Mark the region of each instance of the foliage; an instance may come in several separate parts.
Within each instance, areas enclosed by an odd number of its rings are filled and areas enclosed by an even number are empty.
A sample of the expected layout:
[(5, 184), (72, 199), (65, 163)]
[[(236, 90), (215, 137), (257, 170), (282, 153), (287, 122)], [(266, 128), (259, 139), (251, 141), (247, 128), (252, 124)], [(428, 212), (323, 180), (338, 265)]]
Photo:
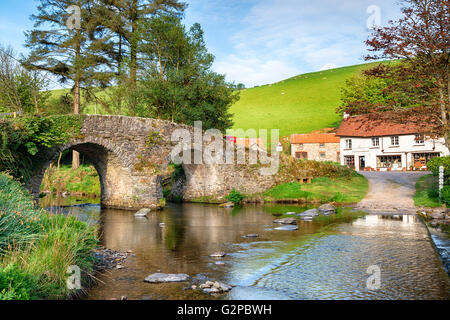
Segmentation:
[(203, 31), (199, 24), (195, 24), (187, 31), (179, 16), (175, 14), (160, 13), (151, 17), (141, 25), (139, 31), (142, 42), (140, 46), (143, 56), (144, 73), (138, 84), (138, 103), (136, 107), (136, 114), (140, 116), (167, 119), (175, 122), (193, 125), (195, 121), (202, 121), (204, 129), (216, 128), (222, 131), (232, 126), (231, 116), (228, 110), (233, 103), (238, 100), (239, 92), (235, 90), (235, 86), (226, 82), (224, 76), (215, 73), (211, 69), (214, 58), (207, 50), (203, 37)]
[(71, 165), (62, 165), (59, 169), (54, 166), (48, 169), (44, 175), (41, 190), (57, 193), (70, 192), (68, 193), (90, 196), (100, 197), (101, 189), (99, 177), (95, 168), (91, 165), (81, 165), (77, 170), (73, 170)]
[(163, 140), (160, 134), (160, 132), (156, 131), (151, 131), (148, 136), (145, 143), (147, 147), (151, 147), (150, 148), (161, 143)]
[(233, 188), (233, 190), (226, 196), (227, 200), (233, 203), (237, 204), (241, 202), (245, 197), (244, 195), (243, 195), (239, 192)]
[(450, 186), (446, 185), (448, 186), (444, 186), (442, 190), (442, 200), (445, 204), (449, 205), (450, 203)]
[(444, 167), (444, 171), (447, 175), (450, 170), (450, 156), (445, 156), (447, 157), (436, 157), (431, 159), (427, 164), (427, 169), (431, 171), (435, 176), (439, 175), (439, 167), (442, 166)]
[(0, 219), (1, 239), (0, 266), (0, 299), (59, 299), (66, 298), (75, 292), (68, 290), (66, 283), (67, 276), (66, 272), (69, 265), (76, 265), (86, 272), (91, 272), (94, 261), (92, 253), (98, 242), (95, 228), (89, 226), (73, 217), (66, 217), (62, 215), (50, 215), (43, 210), (34, 207), (30, 194), (17, 182), (5, 174), (0, 174), (0, 211), (2, 215)]
[(20, 179), (24, 182), (30, 178), (32, 173), (40, 162), (45, 160), (40, 156), (49, 149), (68, 142), (69, 139), (80, 134), (81, 124), (81, 116), (67, 115), (65, 116), (37, 117), (31, 117), (19, 118), (11, 120), (0, 120), (0, 135), (1, 139), (0, 150), (0, 171), (7, 171), (16, 178)]
[(40, 74), (34, 71), (28, 70), (19, 64), (14, 58), (15, 54), (11, 48), (3, 48), (0, 44), (0, 89), (0, 112), (21, 112), (31, 114), (40, 112), (40, 106), (44, 105), (50, 94), (43, 91), (47, 83), (46, 79)]
[(438, 178), (433, 175), (427, 175), (420, 178), (416, 184), (416, 192), (414, 198), (414, 202), (416, 206), (433, 207), (440, 207), (442, 204), (439, 198), (438, 183)]

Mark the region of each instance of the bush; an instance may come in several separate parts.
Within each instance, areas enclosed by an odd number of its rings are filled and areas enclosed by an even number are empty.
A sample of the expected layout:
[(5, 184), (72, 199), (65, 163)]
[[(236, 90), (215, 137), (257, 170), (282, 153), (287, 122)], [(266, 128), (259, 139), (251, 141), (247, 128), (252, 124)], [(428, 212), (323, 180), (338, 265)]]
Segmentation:
[(437, 157), (432, 159), (427, 163), (427, 167), (434, 175), (438, 175), (439, 173), (439, 167), (442, 166), (448, 170), (444, 171), (446, 172), (446, 176), (449, 175), (450, 175), (450, 157), (446, 156), (448, 157)]
[(450, 203), (450, 186), (444, 186), (444, 188), (442, 190), (442, 200), (445, 204), (449, 205)]
[(239, 192), (234, 189), (230, 192), (230, 194), (225, 198), (231, 202), (232, 202), (236, 204), (240, 203), (245, 197), (244, 195), (243, 195)]
[(25, 272), (12, 263), (4, 268), (0, 268), (0, 300), (28, 300), (33, 297), (32, 288), (36, 288), (36, 279)]

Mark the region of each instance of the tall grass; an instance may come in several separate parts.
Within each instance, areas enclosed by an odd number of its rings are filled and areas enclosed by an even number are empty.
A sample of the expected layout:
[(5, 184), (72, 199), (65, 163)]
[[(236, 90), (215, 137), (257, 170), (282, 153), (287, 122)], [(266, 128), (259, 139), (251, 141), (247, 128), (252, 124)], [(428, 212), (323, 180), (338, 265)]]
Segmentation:
[(98, 242), (95, 228), (73, 218), (60, 215), (51, 215), (33, 205), (31, 197), (21, 185), (8, 176), (0, 173), (0, 210), (3, 214), (0, 219), (1, 242), (2, 248), (0, 255), (0, 299), (64, 299), (78, 293), (67, 288), (66, 281), (68, 276), (67, 271), (69, 266), (76, 265), (87, 274), (92, 271), (94, 260), (92, 253)]

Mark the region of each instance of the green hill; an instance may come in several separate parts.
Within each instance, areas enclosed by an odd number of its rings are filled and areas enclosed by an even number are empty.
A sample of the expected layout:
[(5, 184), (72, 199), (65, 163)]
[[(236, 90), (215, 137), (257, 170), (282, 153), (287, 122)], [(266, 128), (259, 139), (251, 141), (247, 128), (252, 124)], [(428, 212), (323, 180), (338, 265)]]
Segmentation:
[(354, 74), (371, 65), (372, 64), (362, 64), (300, 75), (274, 84), (247, 89), (241, 91), (241, 100), (232, 106), (231, 111), (234, 115), (234, 129), (248, 129), (253, 128), (257, 130), (262, 129), (280, 129), (280, 136), (287, 136), (294, 133), (307, 133), (319, 129), (338, 126), (340, 122), (340, 116), (334, 112), (340, 103), (340, 89), (345, 84), (345, 80)]

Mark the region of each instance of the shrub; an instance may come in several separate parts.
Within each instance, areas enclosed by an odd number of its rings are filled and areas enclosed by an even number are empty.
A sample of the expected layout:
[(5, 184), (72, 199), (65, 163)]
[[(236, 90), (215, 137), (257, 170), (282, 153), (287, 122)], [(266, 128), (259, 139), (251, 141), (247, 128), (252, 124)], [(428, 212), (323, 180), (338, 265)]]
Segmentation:
[(446, 172), (446, 176), (450, 175), (450, 157), (448, 156), (446, 157), (437, 157), (432, 159), (427, 163), (427, 167), (434, 175), (438, 175), (439, 173), (439, 167), (442, 166), (448, 170), (444, 171)]
[(36, 288), (36, 279), (22, 270), (14, 264), (10, 264), (4, 268), (0, 268), (0, 300), (28, 300), (33, 297), (32, 288)]
[(442, 200), (445, 204), (449, 205), (450, 203), (450, 186), (444, 186), (444, 188), (442, 190)]
[(243, 195), (239, 192), (234, 189), (230, 192), (230, 194), (225, 198), (231, 202), (235, 203), (236, 204), (241, 202), (245, 197), (244, 195)]

